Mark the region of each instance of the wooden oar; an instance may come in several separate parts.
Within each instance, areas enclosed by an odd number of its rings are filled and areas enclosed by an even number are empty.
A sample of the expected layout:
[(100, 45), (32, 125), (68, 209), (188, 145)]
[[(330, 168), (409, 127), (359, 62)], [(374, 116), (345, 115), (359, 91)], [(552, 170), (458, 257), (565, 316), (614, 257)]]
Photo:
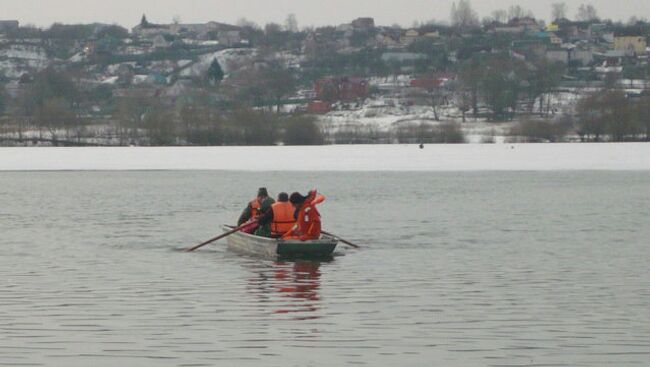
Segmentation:
[(358, 249), (361, 247), (344, 239), (338, 236), (328, 232), (321, 230), (322, 233), (336, 238), (345, 244), (355, 248)]
[(184, 250), (184, 252), (192, 252), (198, 249), (216, 241), (226, 237), (235, 233), (245, 228), (254, 225), (252, 224), (257, 224), (257, 221), (252, 222), (246, 223), (240, 226), (207, 241), (195, 246)]

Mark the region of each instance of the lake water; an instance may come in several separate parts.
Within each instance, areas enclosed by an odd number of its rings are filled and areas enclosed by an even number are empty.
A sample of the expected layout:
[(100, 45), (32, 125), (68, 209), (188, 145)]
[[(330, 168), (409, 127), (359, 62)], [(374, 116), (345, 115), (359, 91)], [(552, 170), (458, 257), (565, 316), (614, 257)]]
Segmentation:
[[(649, 366), (650, 350), (650, 172), (316, 173), (248, 173), (220, 171), (148, 172), (0, 172), (0, 366), (327, 366), (342, 365), (397, 366)], [(325, 228), (364, 246), (360, 251), (339, 247), (333, 262), (283, 262), (239, 256), (218, 243), (191, 254), (176, 251), (219, 234), (221, 223), (232, 223), (261, 184), (273, 193), (318, 187), (329, 199), (321, 206)]]

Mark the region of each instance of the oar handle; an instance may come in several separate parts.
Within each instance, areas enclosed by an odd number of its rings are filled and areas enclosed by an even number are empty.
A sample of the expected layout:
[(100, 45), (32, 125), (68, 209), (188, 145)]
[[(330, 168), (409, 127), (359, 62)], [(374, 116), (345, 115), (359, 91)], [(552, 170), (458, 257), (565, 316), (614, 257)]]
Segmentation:
[(321, 230), (322, 233), (336, 238), (345, 244), (357, 249), (360, 249), (361, 247), (342, 238), (329, 232)]
[(184, 250), (184, 252), (192, 252), (198, 249), (216, 241), (226, 237), (256, 223), (257, 223), (257, 221), (253, 221), (253, 222), (246, 223), (240, 226), (220, 235), (207, 241), (193, 247)]

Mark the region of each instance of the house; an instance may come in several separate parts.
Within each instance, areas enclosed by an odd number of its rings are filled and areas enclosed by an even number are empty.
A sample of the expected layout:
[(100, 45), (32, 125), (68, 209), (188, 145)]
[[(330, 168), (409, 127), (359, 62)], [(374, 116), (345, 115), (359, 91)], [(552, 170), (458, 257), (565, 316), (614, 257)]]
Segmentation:
[(550, 49), (546, 51), (546, 58), (550, 61), (557, 62), (561, 62), (568, 65), (579, 66), (587, 66), (593, 63), (594, 59), (594, 55), (592, 50), (588, 49), (581, 49), (574, 47), (567, 48), (555, 49)]
[(599, 40), (597, 39), (602, 39), (605, 34), (609, 33), (609, 27), (607, 24), (603, 23), (595, 23), (590, 26), (591, 29), (591, 33), (594, 39)]
[(605, 42), (606, 43), (613, 44), (615, 39), (614, 32), (605, 32), (600, 36), (601, 40)]
[(496, 21), (489, 24), (487, 27), (491, 33), (520, 34), (526, 32), (531, 32), (533, 33), (542, 31), (542, 28), (534, 18), (526, 17), (521, 18), (516, 18), (512, 19), (506, 24), (501, 23)]
[(546, 59), (553, 62), (560, 62), (568, 65), (570, 60), (569, 50), (565, 49), (551, 49), (546, 51)]
[(406, 45), (409, 45), (416, 41), (420, 36), (420, 34), (417, 30), (413, 29), (409, 29), (405, 33), (401, 38), (400, 42)]
[(369, 93), (369, 84), (367, 80), (357, 77), (327, 77), (316, 81), (315, 85), (316, 99), (318, 100), (331, 102), (338, 101), (352, 101), (368, 97)]
[(236, 26), (223, 23), (213, 22), (194, 24), (183, 24), (179, 23), (169, 24), (157, 24), (149, 23), (144, 17), (142, 22), (137, 26), (132, 29), (132, 33), (139, 38), (151, 40), (160, 35), (164, 36), (167, 35), (192, 38), (203, 40), (208, 40), (216, 34), (220, 36), (224, 32), (227, 34), (233, 31), (241, 31), (241, 27)]
[(566, 42), (572, 42), (581, 40), (586, 41), (592, 41), (594, 36), (592, 30), (592, 23), (590, 22), (573, 21), (563, 18), (561, 19), (557, 19), (553, 24), (552, 28), (557, 30), (552, 31), (555, 33)]
[(525, 32), (525, 28), (521, 26), (513, 26), (505, 25), (503, 26), (498, 26), (493, 28), (493, 32), (496, 33), (517, 34)]
[(440, 32), (436, 30), (436, 31), (427, 32), (423, 34), (423, 38), (424, 37), (432, 39), (437, 39), (441, 37)]
[(19, 21), (15, 20), (0, 20), (0, 32), (3, 32), (17, 30), (19, 27)]
[[(535, 59), (540, 57), (544, 57), (549, 47), (548, 43), (542, 38), (534, 38), (532, 39), (525, 39), (514, 41), (512, 43), (512, 51), (516, 52), (517, 54), (524, 55), (526, 59)], [(491, 51), (488, 49), (486, 50), (481, 51), (487, 53)], [(477, 50), (476, 52), (482, 52)]]
[(550, 32), (549, 34), (548, 32), (549, 38), (549, 42), (554, 45), (561, 45), (563, 42), (561, 38), (559, 37), (554, 33)]
[(153, 88), (117, 88), (113, 90), (113, 96), (117, 98), (130, 98), (130, 99), (142, 97), (147, 98), (154, 98), (158, 96), (159, 91)]
[(172, 34), (177, 35), (192, 35), (198, 38), (202, 39), (206, 37), (208, 33), (212, 31), (217, 30), (217, 23), (213, 22), (201, 24), (172, 24), (169, 26)]
[(316, 100), (309, 102), (307, 109), (307, 112), (311, 114), (325, 114), (331, 111), (331, 105), (330, 103), (325, 101)]
[(221, 45), (231, 46), (242, 43), (242, 38), (240, 30), (227, 30), (225, 31), (220, 31), (218, 34), (218, 40)]
[(354, 20), (351, 22), (351, 26), (356, 30), (366, 31), (371, 30), (375, 28), (375, 23), (373, 18), (369, 17), (361, 17), (363, 18), (358, 18)]
[(425, 77), (421, 77), (415, 78), (410, 81), (410, 86), (413, 88), (419, 88), (427, 90), (432, 90), (436, 88), (439, 88), (445, 85), (450, 79), (449, 77), (437, 77), (427, 76)]
[(594, 54), (595, 61), (597, 65), (594, 69), (595, 72), (599, 74), (616, 73), (622, 72), (623, 68), (624, 59), (628, 57), (626, 52), (624, 51), (608, 50), (607, 52)]
[(582, 49), (576, 48), (571, 50), (570, 57), (570, 63), (581, 66), (587, 66), (592, 64), (594, 60), (594, 55), (593, 50), (589, 49)]
[(538, 32), (542, 30), (542, 28), (539, 24), (534, 18), (530, 17), (523, 17), (521, 18), (515, 18), (509, 21), (508, 25), (512, 27), (522, 27), (525, 31)]
[(554, 23), (550, 23), (545, 27), (545, 31), (548, 32), (556, 32), (560, 30), (560, 28), (558, 24)]
[(387, 63), (398, 63), (413, 62), (419, 60), (427, 59), (427, 55), (422, 53), (400, 52), (384, 52), (381, 57), (381, 60)]
[(646, 55), (647, 42), (645, 37), (637, 35), (628, 35), (619, 33), (615, 34), (614, 41), (614, 50), (626, 52), (627, 56), (641, 55)]
[(145, 25), (141, 24), (131, 29), (133, 35), (140, 39), (152, 40), (158, 36), (173, 35), (171, 28), (167, 25), (163, 25), (147, 24)]
[(378, 47), (386, 47), (388, 48), (401, 46), (400, 42), (401, 32), (399, 29), (393, 28), (384, 28), (380, 32), (375, 38), (376, 43)]
[(341, 24), (336, 27), (336, 31), (339, 32), (345, 33), (348, 32), (352, 32), (354, 31), (354, 27), (350, 24), (344, 23), (346, 24)]
[[(169, 26), (174, 35), (183, 36), (203, 40), (214, 39), (214, 34), (218, 37), (229, 37), (226, 35), (222, 36), (223, 33), (227, 34), (231, 32), (237, 32), (237, 37), (239, 37), (239, 32), (243, 31), (241, 27), (212, 21), (207, 23), (193, 24), (173, 24)], [(238, 43), (239, 41), (233, 43)]]
[(153, 40), (153, 48), (156, 49), (162, 49), (170, 47), (172, 43), (166, 40), (165, 36), (161, 35), (157, 35)]

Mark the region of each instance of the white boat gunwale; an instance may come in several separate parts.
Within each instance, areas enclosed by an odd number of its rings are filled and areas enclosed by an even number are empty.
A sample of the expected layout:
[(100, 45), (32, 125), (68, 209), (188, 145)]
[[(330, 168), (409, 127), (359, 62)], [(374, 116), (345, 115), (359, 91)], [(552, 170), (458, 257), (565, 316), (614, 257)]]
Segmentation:
[[(338, 239), (334, 237), (326, 235), (322, 235), (320, 239), (307, 241), (291, 240), (287, 241), (278, 239), (262, 237), (247, 233), (241, 232), (237, 232), (227, 237), (228, 248), (236, 252), (239, 252), (267, 257), (292, 256), (331, 256), (338, 243)], [(228, 231), (232, 230), (235, 226), (225, 225), (222, 227)]]

